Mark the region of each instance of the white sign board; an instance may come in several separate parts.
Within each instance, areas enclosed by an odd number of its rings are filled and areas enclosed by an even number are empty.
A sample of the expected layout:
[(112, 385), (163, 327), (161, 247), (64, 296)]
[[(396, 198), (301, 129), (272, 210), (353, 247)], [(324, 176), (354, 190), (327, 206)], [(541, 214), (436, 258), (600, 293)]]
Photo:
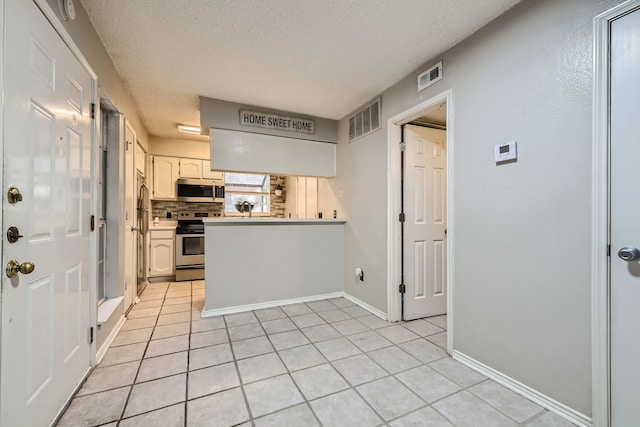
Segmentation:
[(315, 130), (315, 121), (307, 119), (283, 116), (267, 113), (244, 110), (240, 110), (240, 125), (295, 132), (309, 134), (314, 134)]

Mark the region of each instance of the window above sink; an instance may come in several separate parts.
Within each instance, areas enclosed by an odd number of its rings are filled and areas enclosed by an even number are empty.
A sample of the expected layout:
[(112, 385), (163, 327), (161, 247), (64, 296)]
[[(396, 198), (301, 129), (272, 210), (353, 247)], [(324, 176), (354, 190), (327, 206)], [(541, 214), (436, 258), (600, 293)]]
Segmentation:
[(243, 214), (241, 204), (245, 201), (252, 205), (252, 215), (261, 216), (270, 216), (270, 175), (258, 174), (253, 174), (230, 172), (225, 172), (225, 215), (230, 216)]

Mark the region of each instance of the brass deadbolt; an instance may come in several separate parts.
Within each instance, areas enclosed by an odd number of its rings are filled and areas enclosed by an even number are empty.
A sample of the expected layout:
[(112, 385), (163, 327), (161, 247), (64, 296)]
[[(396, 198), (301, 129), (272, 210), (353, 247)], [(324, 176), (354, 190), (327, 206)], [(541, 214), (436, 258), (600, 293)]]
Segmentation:
[(7, 277), (11, 278), (15, 277), (18, 273), (29, 274), (33, 272), (36, 266), (31, 262), (27, 262), (20, 264), (17, 260), (12, 260), (7, 263), (6, 269), (6, 273)]
[(15, 187), (10, 187), (7, 193), (8, 202), (11, 204), (15, 204), (23, 200), (23, 197), (19, 190)]

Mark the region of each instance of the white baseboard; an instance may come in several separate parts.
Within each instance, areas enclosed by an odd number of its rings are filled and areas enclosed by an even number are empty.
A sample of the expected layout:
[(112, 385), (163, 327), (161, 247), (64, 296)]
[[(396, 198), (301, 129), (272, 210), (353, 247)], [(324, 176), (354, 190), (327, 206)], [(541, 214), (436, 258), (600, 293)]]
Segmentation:
[(220, 308), (212, 309), (208, 309), (205, 307), (202, 312), (201, 317), (208, 317), (243, 312), (287, 305), (334, 298), (338, 298), (343, 296), (343, 292), (333, 292), (335, 293), (326, 294), (282, 300), (271, 301), (244, 305)]
[(96, 353), (96, 365), (100, 363), (107, 351), (126, 321), (125, 315), (121, 316), (102, 346)]
[(493, 380), (563, 418), (570, 422), (582, 427), (592, 427), (593, 423), (591, 418), (570, 408), (563, 404), (502, 373), (475, 360), (458, 351), (455, 350), (451, 353), (453, 358)]
[(345, 292), (342, 292), (342, 296), (346, 299), (361, 307), (366, 310), (370, 312), (374, 315), (386, 321), (388, 318), (387, 314), (380, 310), (360, 300)]

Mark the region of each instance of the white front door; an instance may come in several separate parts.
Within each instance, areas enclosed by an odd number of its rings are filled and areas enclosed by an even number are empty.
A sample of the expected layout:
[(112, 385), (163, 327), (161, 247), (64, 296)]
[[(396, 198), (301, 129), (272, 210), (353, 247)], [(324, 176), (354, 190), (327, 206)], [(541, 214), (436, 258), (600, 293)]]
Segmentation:
[[(6, 0), (5, 4), (4, 111), (4, 177), (2, 190), (3, 228), (17, 227), (22, 238), (11, 244), (3, 233), (1, 378), (0, 405), (2, 426), (46, 426), (52, 422), (90, 368), (89, 317), (90, 298), (89, 283), (91, 268), (90, 205), (92, 142), (91, 104), (93, 100), (93, 80), (33, 2), (22, 0)], [(4, 268), (11, 259), (21, 263), (32, 262), (36, 268), (29, 274), (18, 273), (9, 279)], [(13, 186), (23, 195), (21, 201), (9, 204), (7, 192)]]
[(404, 279), (406, 287), (404, 298), (404, 319), (408, 320), (446, 313), (446, 193), (446, 131), (411, 125), (405, 125), (403, 139), (406, 143), (404, 185), (404, 211), (406, 216), (404, 227)]
[(125, 160), (124, 164), (125, 172), (124, 188), (125, 204), (125, 226), (124, 230), (125, 236), (125, 275), (124, 306), (126, 311), (135, 301), (137, 294), (137, 252), (136, 248), (137, 244), (137, 193), (136, 189), (137, 183), (135, 157), (135, 152), (137, 144), (135, 132), (127, 120), (125, 123)]
[(610, 192), (611, 214), (611, 309), (611, 418), (613, 427), (637, 426), (640, 419), (640, 411), (638, 387), (640, 383), (640, 266), (640, 260), (626, 261), (620, 258), (632, 256), (634, 251), (630, 249), (617, 254), (623, 247), (640, 248), (640, 199), (638, 189), (640, 177), (640, 10), (611, 22), (611, 102), (610, 106), (611, 168), (611, 188)]

